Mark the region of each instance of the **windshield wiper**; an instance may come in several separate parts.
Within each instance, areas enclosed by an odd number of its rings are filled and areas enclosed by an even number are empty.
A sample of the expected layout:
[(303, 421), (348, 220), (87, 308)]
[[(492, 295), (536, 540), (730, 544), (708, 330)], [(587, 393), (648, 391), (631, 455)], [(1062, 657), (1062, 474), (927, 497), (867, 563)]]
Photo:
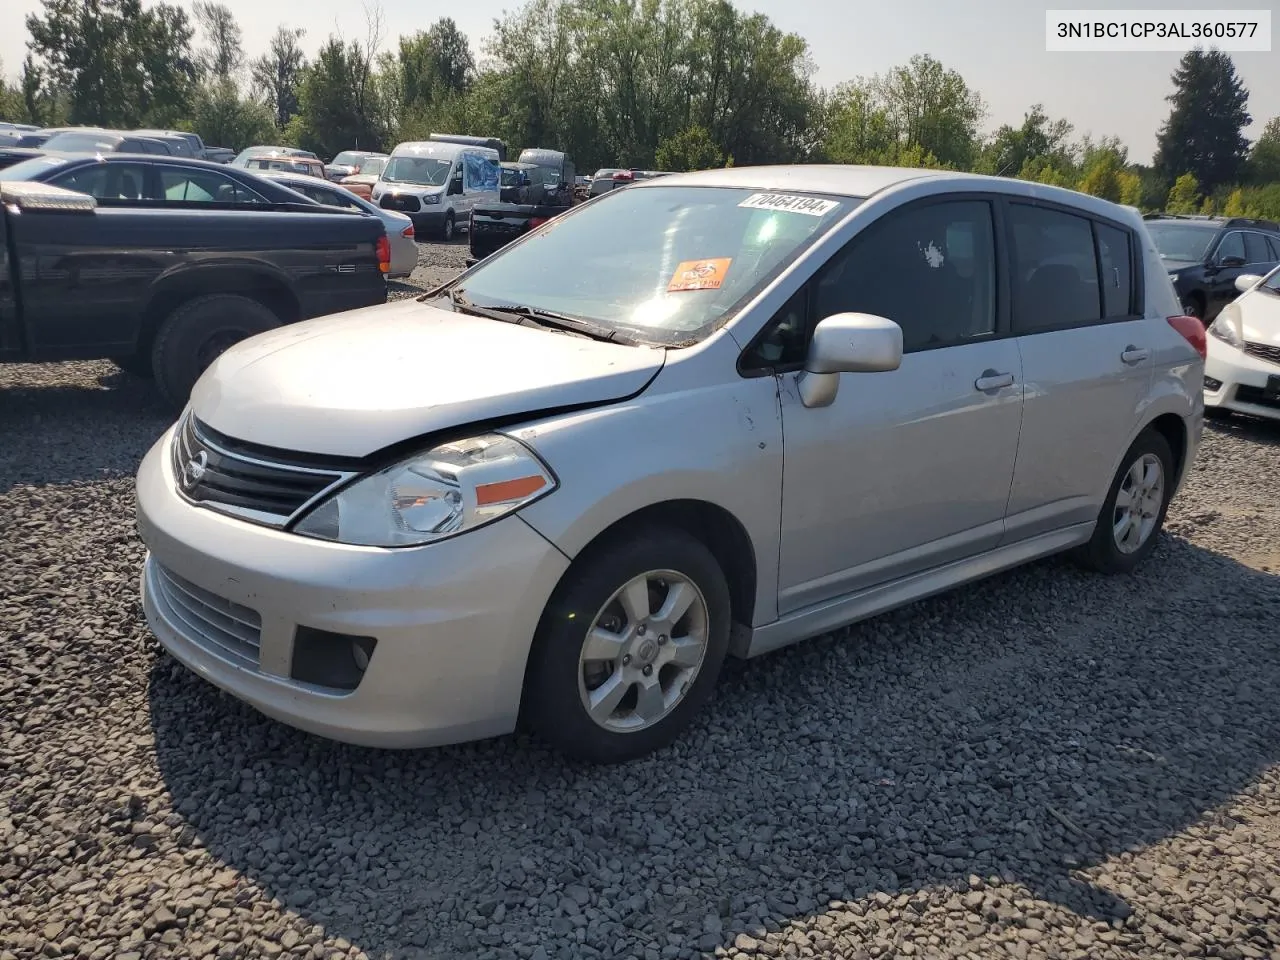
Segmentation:
[(610, 329), (581, 318), (518, 304), (504, 304), (480, 306), (466, 298), (462, 290), (456, 288), (448, 292), (451, 302), (467, 311), (502, 321), (553, 328), (581, 335), (600, 341), (633, 346), (640, 342), (614, 329)]

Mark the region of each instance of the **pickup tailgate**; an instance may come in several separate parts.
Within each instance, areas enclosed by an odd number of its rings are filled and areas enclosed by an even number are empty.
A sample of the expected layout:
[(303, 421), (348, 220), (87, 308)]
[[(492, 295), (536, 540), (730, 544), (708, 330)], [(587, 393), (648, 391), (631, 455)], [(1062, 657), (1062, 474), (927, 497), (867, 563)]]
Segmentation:
[(487, 256), (546, 220), (565, 212), (569, 208), (561, 206), (544, 206), (528, 204), (491, 203), (478, 205), (472, 210), (469, 233), (469, 244), (472, 257), (478, 259)]

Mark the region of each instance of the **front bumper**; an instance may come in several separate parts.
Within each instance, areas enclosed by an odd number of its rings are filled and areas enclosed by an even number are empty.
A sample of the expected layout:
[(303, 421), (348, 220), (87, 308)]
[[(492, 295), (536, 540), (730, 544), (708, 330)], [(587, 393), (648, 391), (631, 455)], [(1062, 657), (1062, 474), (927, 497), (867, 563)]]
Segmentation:
[(1261, 417), (1280, 419), (1280, 394), (1268, 394), (1268, 378), (1280, 376), (1280, 365), (1251, 356), (1209, 335), (1205, 371), (1204, 401), (1206, 408), (1229, 410)]
[[(514, 730), (530, 642), (546, 601), (569, 563), (566, 558), (516, 515), (441, 543), (416, 548), (378, 549), (331, 544), (240, 521), (188, 503), (177, 494), (168, 451), (172, 429), (145, 456), (137, 478), (138, 526), (149, 553), (142, 574), (143, 607), (151, 629), (168, 652), (196, 673), (269, 716), (324, 737), (374, 747), (420, 747), (495, 736)], [(374, 639), (377, 643), (357, 687), (349, 693), (293, 679), (296, 630), (302, 627)], [(198, 598), (248, 621), (258, 616), (257, 646), (230, 653), (216, 641), (219, 631), (207, 627)], [(190, 594), (175, 595), (174, 582), (185, 583)]]

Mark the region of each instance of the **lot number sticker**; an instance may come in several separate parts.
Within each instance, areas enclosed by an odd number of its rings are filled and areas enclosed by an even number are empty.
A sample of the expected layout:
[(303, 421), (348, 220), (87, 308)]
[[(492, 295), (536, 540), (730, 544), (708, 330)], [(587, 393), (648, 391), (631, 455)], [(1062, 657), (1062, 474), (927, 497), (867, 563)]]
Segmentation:
[(667, 287), (667, 292), (675, 292), (720, 289), (733, 258), (713, 258), (709, 259), (685, 261), (679, 263)]
[(799, 195), (772, 193), (756, 193), (740, 203), (739, 207), (758, 209), (775, 210), (805, 214), (818, 217), (823, 216), (839, 205), (837, 201)]

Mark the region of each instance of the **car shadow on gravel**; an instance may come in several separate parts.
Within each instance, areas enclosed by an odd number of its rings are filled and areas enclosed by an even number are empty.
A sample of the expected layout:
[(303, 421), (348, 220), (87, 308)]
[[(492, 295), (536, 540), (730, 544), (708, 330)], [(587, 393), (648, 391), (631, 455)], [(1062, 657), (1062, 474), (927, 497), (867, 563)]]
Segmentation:
[[(1132, 910), (1107, 865), (1175, 833), (1197, 830), (1280, 756), (1280, 646), (1275, 642), (1280, 580), (1166, 534), (1154, 560), (1132, 577), (1098, 578), (1054, 558), (749, 663), (729, 664), (716, 700), (675, 748), (614, 769), (571, 766), (523, 735), (433, 751), (381, 752), (333, 744), (265, 719), (159, 654), (151, 675), (150, 705), (161, 775), (199, 843), (298, 914), (375, 956), (468, 956), (499, 948), (529, 957), (533, 944), (592, 956), (697, 955), (752, 931), (758, 937), (845, 900), (870, 917), (901, 893), (925, 899), (939, 888), (966, 892), (1000, 878), (1091, 918), (1115, 921)], [(1022, 922), (1008, 899), (977, 896), (970, 921), (980, 925)]]
[(1244, 415), (1232, 414), (1227, 416), (1214, 416), (1206, 419), (1206, 428), (1226, 436), (1235, 437), (1249, 442), (1272, 446), (1280, 444), (1280, 422)]
[(99, 480), (135, 472), (144, 453), (176, 417), (164, 406), (152, 382), (126, 374), (107, 361), (93, 363), (0, 367), (0, 461), (0, 493), (21, 485), (48, 485)]

